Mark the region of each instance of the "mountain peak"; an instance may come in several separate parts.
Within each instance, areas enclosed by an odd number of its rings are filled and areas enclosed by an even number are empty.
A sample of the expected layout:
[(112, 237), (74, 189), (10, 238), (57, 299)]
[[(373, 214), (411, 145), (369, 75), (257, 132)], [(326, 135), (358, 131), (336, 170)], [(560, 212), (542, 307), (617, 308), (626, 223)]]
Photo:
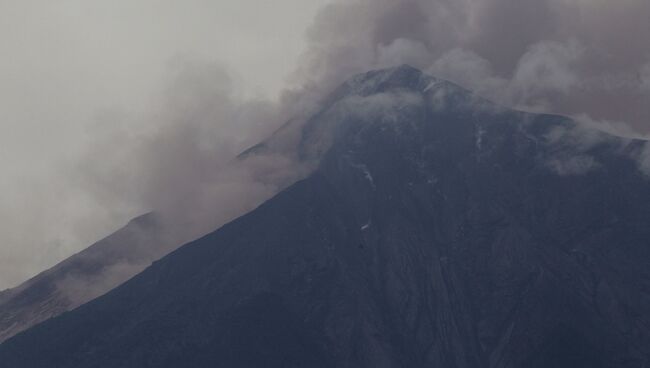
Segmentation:
[[(422, 134), (422, 129), (444, 129), (444, 124), (438, 124), (444, 121), (448, 122), (456, 119), (431, 119), (433, 113), (437, 115), (463, 113), (470, 113), (473, 108), (472, 103), (479, 104), (483, 101), (478, 99), (469, 91), (451, 82), (433, 77), (407, 64), (391, 68), (374, 70), (356, 75), (352, 77), (331, 94), (321, 110), (305, 122), (302, 131), (299, 151), (301, 157), (318, 161), (330, 147), (347, 140), (354, 130), (390, 129), (393, 133), (397, 133), (403, 138), (407, 136), (415, 137)], [(462, 126), (470, 130), (469, 134), (473, 134), (473, 127), (466, 125), (464, 121), (456, 127)]]
[(423, 76), (426, 76), (424, 72), (419, 69), (412, 66), (408, 64), (401, 64), (401, 65), (393, 67), (378, 69), (367, 73), (389, 76), (391, 78), (398, 79), (419, 78)]
[(345, 89), (359, 95), (367, 95), (384, 92), (393, 89), (406, 89), (423, 91), (431, 84), (439, 81), (439, 80), (424, 73), (420, 70), (407, 64), (403, 64), (395, 67), (374, 70), (356, 75), (344, 84)]

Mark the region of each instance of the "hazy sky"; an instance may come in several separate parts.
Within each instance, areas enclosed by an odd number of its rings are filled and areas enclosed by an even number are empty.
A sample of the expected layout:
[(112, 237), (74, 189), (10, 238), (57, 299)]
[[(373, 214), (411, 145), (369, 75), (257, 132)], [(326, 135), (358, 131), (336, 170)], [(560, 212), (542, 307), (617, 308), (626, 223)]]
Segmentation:
[[(273, 98), (291, 70), (295, 69), (298, 56), (304, 47), (304, 32), (318, 8), (326, 0), (278, 0), (274, 1), (232, 0), (118, 0), (104, 1), (72, 0), (0, 0), (0, 169), (0, 289), (16, 283), (109, 232), (139, 209), (135, 208), (102, 208), (92, 195), (74, 188), (75, 180), (64, 179), (78, 174), (77, 160), (95, 143), (98, 130), (110, 134), (118, 124), (146, 124), (135, 118), (155, 105), (179, 67), (187, 63), (219, 63), (234, 76), (237, 93), (252, 96), (259, 95)], [(113, 149), (120, 151), (119, 141)]]

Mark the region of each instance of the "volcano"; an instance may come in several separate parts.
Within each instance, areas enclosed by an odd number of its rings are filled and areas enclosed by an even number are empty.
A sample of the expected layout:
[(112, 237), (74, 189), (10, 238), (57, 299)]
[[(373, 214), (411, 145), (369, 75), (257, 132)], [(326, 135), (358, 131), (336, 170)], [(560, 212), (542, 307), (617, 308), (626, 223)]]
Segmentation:
[(495, 105), (450, 82), (436, 79), (406, 65), (357, 75), (332, 93), (320, 110), (303, 124), (297, 153), (305, 160), (318, 159), (316, 170), (249, 213), (207, 235), (177, 249), (119, 287), (89, 303), (17, 335), (0, 345), (1, 366), (20, 368), (178, 367), (281, 368), (556, 367), (646, 367), (650, 360), (650, 186), (637, 161), (645, 146), (643, 141), (617, 137), (582, 126), (565, 117), (521, 112)]

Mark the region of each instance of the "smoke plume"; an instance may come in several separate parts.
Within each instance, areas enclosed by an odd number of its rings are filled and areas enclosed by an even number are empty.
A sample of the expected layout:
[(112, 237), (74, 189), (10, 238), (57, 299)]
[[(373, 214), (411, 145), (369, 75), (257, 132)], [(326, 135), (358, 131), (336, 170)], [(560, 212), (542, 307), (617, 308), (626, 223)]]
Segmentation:
[(448, 79), (502, 104), (528, 110), (549, 112), (581, 117), (604, 124), (629, 127), (641, 133), (647, 133), (650, 128), (650, 91), (648, 87), (650, 55), (646, 40), (650, 33), (650, 2), (639, 0), (609, 1), (597, 0), (354, 0), (334, 2), (321, 11), (308, 33), (309, 46), (297, 75), (297, 80), (315, 88), (327, 90), (352, 74), (370, 69), (408, 63), (441, 78)]

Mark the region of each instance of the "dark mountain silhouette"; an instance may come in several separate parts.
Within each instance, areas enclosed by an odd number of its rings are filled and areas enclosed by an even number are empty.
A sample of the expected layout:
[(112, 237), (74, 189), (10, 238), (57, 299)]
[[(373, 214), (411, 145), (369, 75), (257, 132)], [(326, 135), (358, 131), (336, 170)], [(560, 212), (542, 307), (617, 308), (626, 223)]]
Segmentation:
[(650, 362), (650, 188), (635, 159), (645, 142), (619, 138), (586, 129), (563, 117), (525, 113), (497, 107), (448, 82), (437, 80), (407, 66), (358, 75), (335, 92), (320, 112), (304, 125), (300, 153), (304, 158), (318, 157), (321, 163), (312, 175), (288, 188), (252, 212), (176, 250), (118, 288), (89, 303), (20, 334), (0, 345), (0, 363), (8, 367), (229, 367), (406, 367), (646, 367)]

